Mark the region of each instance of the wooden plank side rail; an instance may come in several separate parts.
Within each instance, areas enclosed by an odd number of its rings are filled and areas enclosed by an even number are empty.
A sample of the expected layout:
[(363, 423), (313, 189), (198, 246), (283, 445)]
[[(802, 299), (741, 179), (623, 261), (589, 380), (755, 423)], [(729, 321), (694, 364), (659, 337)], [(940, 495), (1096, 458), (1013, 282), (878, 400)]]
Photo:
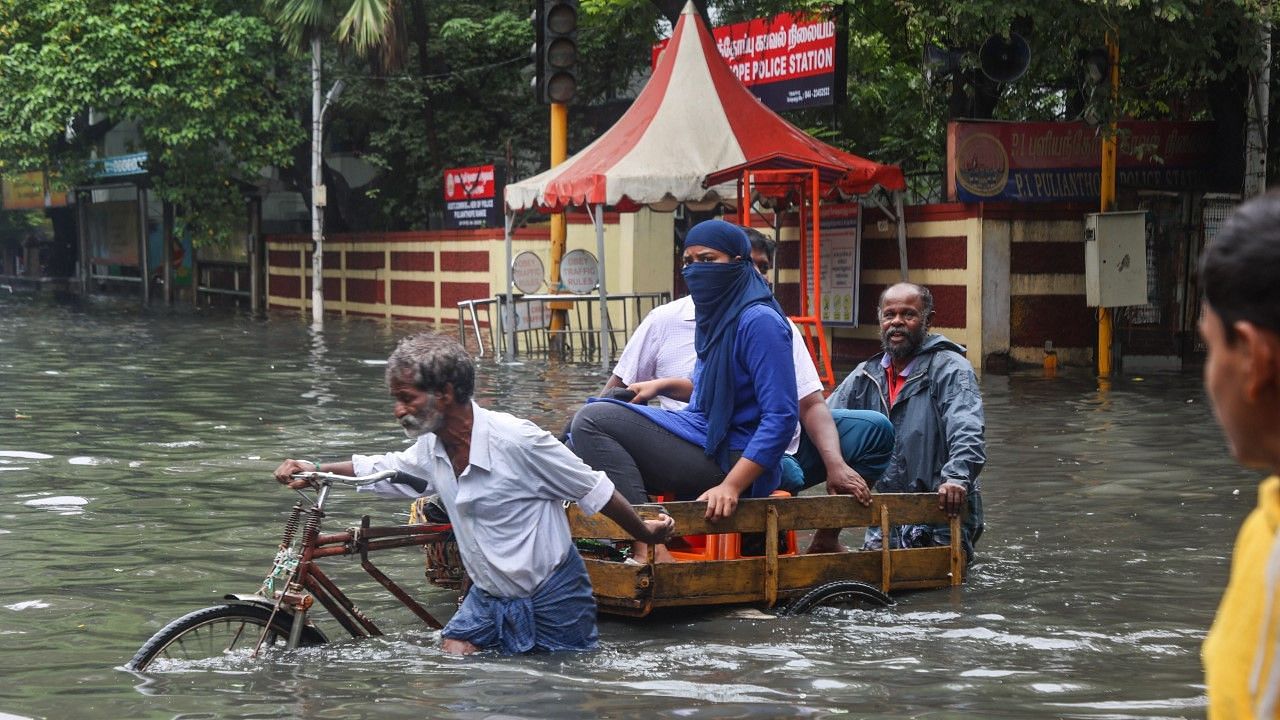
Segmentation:
[(881, 588), (882, 592), (889, 593), (891, 584), (891, 560), (890, 555), (891, 549), (889, 515), (887, 506), (881, 505), (880, 510), (880, 520), (879, 525), (881, 533), (882, 543), (881, 552), (882, 560), (881, 579), (882, 577)]
[(778, 592), (778, 577), (779, 573), (778, 560), (778, 546), (779, 522), (777, 510), (775, 504), (767, 507), (765, 539), (764, 599), (767, 607), (773, 607), (777, 600)]
[[(949, 519), (938, 507), (938, 495), (932, 493), (874, 494), (871, 507), (863, 506), (850, 496), (828, 495), (788, 498), (743, 499), (732, 517), (712, 523), (705, 519), (706, 503), (692, 501), (663, 503), (663, 506), (675, 521), (677, 534), (682, 535), (740, 532), (763, 532), (766, 528), (768, 508), (776, 508), (778, 526), (780, 530), (878, 526), (881, 522), (882, 508), (887, 511), (890, 524), (948, 524)], [(569, 509), (571, 533), (576, 537), (622, 539), (630, 539), (629, 535), (614, 523), (601, 515), (586, 517), (572, 504)]]
[[(853, 580), (880, 586), (883, 591), (949, 587), (963, 582), (964, 558), (960, 543), (960, 518), (948, 518), (938, 507), (936, 494), (876, 494), (871, 507), (864, 507), (849, 496), (831, 496), (742, 500), (733, 516), (712, 525), (704, 519), (705, 502), (665, 502), (680, 535), (744, 532), (764, 533), (763, 556), (638, 565), (584, 558), (602, 612), (642, 617), (657, 607), (746, 603), (763, 603), (767, 608), (820, 585), (839, 580)], [(949, 525), (952, 531), (952, 545), (926, 548), (889, 548), (887, 541), (881, 550), (792, 555), (779, 555), (779, 533), (786, 530), (832, 527), (880, 527), (887, 538), (890, 525), (919, 523)], [(600, 515), (585, 518), (575, 505), (567, 507), (572, 534), (579, 538), (631, 539), (618, 525)]]
[[(662, 607), (752, 602), (769, 602), (767, 587), (762, 588), (761, 577), (767, 574), (769, 565), (767, 556), (732, 560), (683, 562), (655, 564), (651, 580), (646, 565), (633, 565), (590, 559), (586, 560), (598, 600), (603, 607), (626, 610), (626, 614), (644, 614), (646, 606)], [(815, 555), (784, 556), (776, 558), (777, 579), (772, 583), (775, 601), (794, 597), (816, 586), (838, 580), (863, 580), (879, 578), (881, 571), (881, 552), (850, 552)], [(950, 549), (945, 547), (892, 550), (895, 558), (891, 589), (896, 590), (950, 587)]]

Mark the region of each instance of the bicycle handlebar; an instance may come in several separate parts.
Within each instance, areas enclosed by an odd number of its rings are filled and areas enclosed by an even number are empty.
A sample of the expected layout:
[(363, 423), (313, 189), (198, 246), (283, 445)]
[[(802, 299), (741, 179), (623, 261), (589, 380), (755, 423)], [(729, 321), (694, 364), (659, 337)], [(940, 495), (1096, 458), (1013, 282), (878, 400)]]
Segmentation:
[(406, 485), (419, 493), (425, 493), (429, 486), (427, 481), (407, 473), (395, 470), (386, 470), (380, 472), (362, 476), (347, 476), (329, 472), (313, 471), (291, 474), (292, 478), (305, 479), (311, 482), (322, 481), (319, 485), (326, 485), (336, 482), (347, 485), (358, 487), (389, 479), (392, 483)]

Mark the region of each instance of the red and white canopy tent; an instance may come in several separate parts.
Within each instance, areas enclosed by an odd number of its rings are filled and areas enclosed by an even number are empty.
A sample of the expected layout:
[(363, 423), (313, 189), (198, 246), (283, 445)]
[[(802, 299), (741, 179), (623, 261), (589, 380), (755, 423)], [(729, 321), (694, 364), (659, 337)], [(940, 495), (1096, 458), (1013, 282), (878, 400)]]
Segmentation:
[[(526, 210), (562, 211), (572, 206), (584, 207), (591, 214), (596, 228), (601, 306), (600, 341), (603, 368), (609, 369), (607, 295), (605, 284), (603, 213), (605, 205), (626, 212), (644, 207), (667, 212), (682, 204), (695, 209), (740, 204), (738, 180), (749, 170), (816, 168), (823, 197), (863, 195), (878, 186), (896, 193), (900, 245), (905, 241), (900, 201), (905, 182), (900, 168), (866, 160), (818, 141), (778, 116), (742, 85), (716, 49), (713, 39), (691, 2), (685, 8), (641, 95), (616, 124), (583, 150), (548, 171), (506, 187), (507, 306), (512, 307), (511, 234), (515, 212)], [(515, 341), (508, 327), (507, 348), (512, 353)]]

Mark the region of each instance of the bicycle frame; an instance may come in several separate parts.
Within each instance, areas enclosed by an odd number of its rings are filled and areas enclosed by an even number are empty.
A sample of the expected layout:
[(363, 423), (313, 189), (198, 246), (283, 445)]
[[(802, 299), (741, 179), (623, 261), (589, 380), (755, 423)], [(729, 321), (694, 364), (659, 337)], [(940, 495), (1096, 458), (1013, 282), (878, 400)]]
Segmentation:
[[(273, 602), (272, 614), (285, 610), (294, 616), (287, 647), (294, 650), (298, 645), (307, 614), (316, 599), (353, 638), (383, 635), (381, 631), (319, 567), (317, 561), (322, 558), (359, 555), (362, 569), (433, 630), (443, 628), (440, 622), (369, 560), (369, 553), (399, 547), (420, 546), (443, 539), (451, 529), (450, 524), (427, 524), (373, 527), (367, 515), (361, 517), (361, 526), (334, 533), (320, 534), (320, 525), (325, 515), (324, 508), (333, 481), (373, 481), (391, 477), (395, 473), (390, 471), (361, 478), (349, 478), (323, 473), (305, 473), (300, 476), (318, 483), (318, 495), (308, 509), (300, 501), (294, 505), (287, 521), (273, 573), (265, 581), (259, 596)], [(293, 539), (304, 514), (306, 518), (299, 552), (294, 556)], [(283, 568), (289, 570), (284, 590), (275, 590), (273, 580)], [(268, 632), (264, 630), (259, 646)]]

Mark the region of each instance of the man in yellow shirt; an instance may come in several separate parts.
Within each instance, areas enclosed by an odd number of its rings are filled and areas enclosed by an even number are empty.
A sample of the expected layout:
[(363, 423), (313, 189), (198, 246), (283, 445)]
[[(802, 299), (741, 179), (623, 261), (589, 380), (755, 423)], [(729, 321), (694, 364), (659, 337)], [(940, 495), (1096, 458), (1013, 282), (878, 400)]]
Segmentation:
[(1244, 465), (1269, 470), (1272, 474), (1259, 488), (1258, 506), (1243, 523), (1233, 553), (1229, 583), (1202, 650), (1211, 719), (1280, 718), (1280, 458), (1280, 194), (1273, 192), (1253, 199), (1240, 206), (1206, 248), (1201, 259), (1200, 276), (1204, 294), (1200, 327), (1207, 349), (1203, 380), (1234, 457)]

